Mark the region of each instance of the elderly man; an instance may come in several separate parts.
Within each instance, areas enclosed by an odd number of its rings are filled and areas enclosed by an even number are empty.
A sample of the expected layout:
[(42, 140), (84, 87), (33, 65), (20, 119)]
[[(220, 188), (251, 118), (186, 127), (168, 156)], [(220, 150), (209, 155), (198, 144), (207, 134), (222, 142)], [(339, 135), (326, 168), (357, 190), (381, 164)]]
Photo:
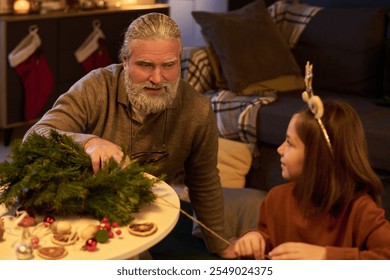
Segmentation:
[[(142, 163), (158, 163), (158, 168), (154, 175), (167, 174), (166, 181), (170, 184), (188, 185), (190, 198), (198, 219), (219, 235), (226, 238), (224, 228), (224, 202), (217, 167), (218, 134), (214, 115), (210, 103), (206, 97), (198, 93), (189, 85), (180, 79), (180, 59), (182, 48), (180, 31), (175, 22), (168, 16), (156, 13), (151, 13), (140, 17), (131, 23), (125, 35), (120, 54), (121, 63), (92, 71), (73, 85), (66, 93), (61, 96), (50, 110), (26, 133), (25, 138), (34, 131), (47, 136), (52, 128), (71, 136), (90, 155), (94, 173), (112, 157), (120, 162), (125, 152)], [(209, 251), (226, 258), (234, 257), (233, 248), (207, 231), (203, 231), (203, 236)], [(121, 145), (127, 145), (128, 151), (122, 151)]]

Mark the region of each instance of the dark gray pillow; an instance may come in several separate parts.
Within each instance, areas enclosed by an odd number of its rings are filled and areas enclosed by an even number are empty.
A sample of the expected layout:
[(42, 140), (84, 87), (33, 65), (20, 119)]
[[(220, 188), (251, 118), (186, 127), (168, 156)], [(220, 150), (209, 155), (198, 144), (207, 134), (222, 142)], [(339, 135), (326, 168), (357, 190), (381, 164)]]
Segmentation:
[(295, 75), (300, 76), (301, 72), (288, 46), (274, 23), (269, 15), (263, 0), (258, 0), (240, 9), (224, 13), (215, 13), (200, 11), (194, 11), (192, 14), (195, 20), (201, 27), (202, 34), (212, 47), (217, 56), (226, 79), (230, 90), (238, 92), (253, 84), (263, 81), (274, 79), (280, 76), (287, 75)]

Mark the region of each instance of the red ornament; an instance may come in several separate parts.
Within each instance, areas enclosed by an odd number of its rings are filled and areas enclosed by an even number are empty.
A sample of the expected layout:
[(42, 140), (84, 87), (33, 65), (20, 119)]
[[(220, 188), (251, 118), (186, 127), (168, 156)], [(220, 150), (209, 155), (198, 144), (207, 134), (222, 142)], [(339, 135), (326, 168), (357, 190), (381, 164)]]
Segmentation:
[(52, 216), (46, 216), (44, 219), (44, 223), (46, 227), (50, 226), (55, 220), (56, 219)]
[(95, 251), (97, 248), (97, 241), (93, 238), (89, 238), (91, 239), (88, 239), (83, 247), (85, 250), (90, 251)]

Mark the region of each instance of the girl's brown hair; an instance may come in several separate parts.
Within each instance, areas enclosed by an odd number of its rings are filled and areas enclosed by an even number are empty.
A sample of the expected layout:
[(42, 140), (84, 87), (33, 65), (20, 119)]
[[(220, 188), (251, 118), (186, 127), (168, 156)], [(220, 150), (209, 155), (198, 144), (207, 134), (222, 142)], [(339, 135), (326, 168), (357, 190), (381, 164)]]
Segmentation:
[(298, 113), (297, 134), (305, 146), (305, 159), (302, 174), (294, 191), (295, 198), (305, 214), (328, 213), (336, 217), (347, 204), (360, 195), (367, 193), (380, 205), (380, 197), (383, 190), (383, 185), (369, 163), (364, 130), (358, 115), (349, 104), (339, 101), (332, 101), (324, 103), (324, 114), (321, 119), (329, 136), (333, 151), (333, 157), (330, 152), (317, 121), (308, 108)]

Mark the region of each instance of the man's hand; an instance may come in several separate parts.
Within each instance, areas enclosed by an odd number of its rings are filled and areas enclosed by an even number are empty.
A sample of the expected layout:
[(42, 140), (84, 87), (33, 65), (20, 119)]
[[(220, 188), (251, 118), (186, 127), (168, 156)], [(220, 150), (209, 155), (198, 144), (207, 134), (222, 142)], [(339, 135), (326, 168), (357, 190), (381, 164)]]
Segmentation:
[(305, 243), (292, 242), (288, 242), (280, 245), (274, 248), (269, 254), (272, 260), (285, 260), (289, 259), (300, 260), (322, 260), (326, 259), (326, 248), (322, 246), (313, 245)]
[(96, 174), (104, 164), (108, 163), (109, 160), (112, 156), (117, 162), (121, 162), (124, 154), (121, 148), (117, 145), (109, 141), (97, 137), (91, 139), (87, 141), (84, 147), (85, 152), (91, 157), (93, 172)]

